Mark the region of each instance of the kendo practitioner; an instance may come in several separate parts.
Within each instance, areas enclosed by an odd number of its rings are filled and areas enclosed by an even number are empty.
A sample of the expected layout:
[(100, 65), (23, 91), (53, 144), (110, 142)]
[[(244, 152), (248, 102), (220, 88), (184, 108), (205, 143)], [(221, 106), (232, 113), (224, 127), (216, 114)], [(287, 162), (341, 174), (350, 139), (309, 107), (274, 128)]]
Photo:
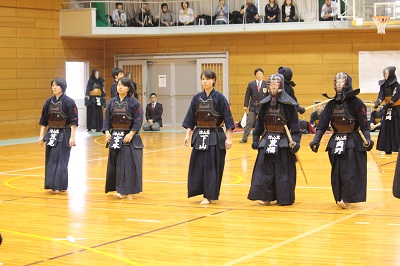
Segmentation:
[(381, 106), (379, 106), (373, 110), (370, 115), (370, 131), (373, 132), (381, 129), (381, 122), (383, 113), (382, 109), (384, 108)]
[[(278, 68), (278, 73), (283, 75), (284, 79), (284, 89), (287, 94), (297, 102), (298, 102), (297, 97), (296, 99), (295, 93), (293, 87), (297, 86), (296, 85), (294, 81), (292, 81), (292, 79), (293, 73), (291, 68), (281, 66), (281, 67)], [(306, 110), (298, 104), (296, 106), (296, 110), (301, 114), (305, 113)]]
[(99, 70), (93, 69), (90, 77), (87, 84), (85, 98), (85, 104), (87, 108), (87, 131), (91, 133), (91, 129), (96, 129), (97, 133), (101, 131), (103, 123), (103, 107), (106, 107), (106, 103), (105, 96), (106, 96), (103, 83), (105, 80), (99, 76)]
[[(293, 98), (288, 95), (284, 89), (284, 77), (280, 74), (269, 75), (267, 80), (268, 96), (259, 103), (262, 104), (256, 123), (256, 126), (253, 132), (253, 139), (252, 148), (258, 150), (258, 154), (256, 160), (253, 171), (251, 185), (248, 197), (249, 200), (256, 200), (259, 205), (270, 205), (271, 202), (277, 200), (277, 205), (292, 205), (295, 200), (296, 172), (296, 160), (295, 153), (299, 150), (301, 137), (298, 115), (296, 108), (298, 104)], [(290, 131), (294, 143), (290, 144), (289, 139), (284, 127), (286, 125)]]
[(118, 81), (117, 88), (118, 96), (110, 100), (107, 105), (103, 127), (103, 131), (105, 131), (107, 144), (109, 151), (106, 178), (105, 193), (112, 191), (116, 191), (115, 197), (120, 199), (130, 197), (130, 194), (136, 194), (142, 192), (142, 175), (143, 153), (143, 144), (139, 133), (143, 119), (143, 111), (141, 106), (137, 99), (131, 96), (134, 90), (134, 86), (132, 80), (127, 77), (123, 77)]
[[(70, 156), (71, 148), (75, 146), (75, 134), (78, 123), (78, 110), (74, 100), (69, 97), (65, 94), (67, 86), (65, 79), (61, 78), (56, 78), (51, 81), (52, 91), (54, 95), (46, 101), (43, 107), (42, 114), (39, 122), (40, 128), (40, 134), (38, 142), (42, 146), (46, 141), (45, 166), (45, 184), (44, 188), (55, 194), (66, 191), (68, 187), (68, 165)], [(45, 134), (46, 127), (49, 128)]]
[[(334, 88), (337, 94), (327, 104), (322, 113), (314, 138), (310, 143), (310, 147), (312, 151), (317, 152), (323, 135), (328, 128), (330, 121), (333, 132), (326, 149), (332, 167), (331, 172), (331, 184), (335, 202), (344, 209), (348, 207), (350, 203), (362, 202), (366, 202), (367, 174), (367, 156), (366, 152), (373, 148), (374, 142), (371, 140), (367, 116), (366, 107), (362, 100), (355, 96), (360, 93), (360, 89), (353, 90), (352, 85), (352, 79), (347, 73), (341, 72), (334, 77)], [(368, 143), (363, 143), (359, 130), (361, 130)]]
[[(184, 139), (184, 145), (188, 147), (190, 138), (190, 133), (193, 132), (191, 141), (192, 151), (190, 159), (188, 174), (188, 197), (192, 197), (198, 195), (204, 195), (204, 200), (199, 204), (211, 204), (214, 200), (218, 200), (220, 191), (225, 162), (226, 151), (232, 147), (232, 132), (235, 127), (234, 122), (228, 101), (223, 94), (215, 90), (216, 75), (213, 70), (205, 69), (200, 76), (202, 85), (203, 92), (197, 94), (193, 97), (189, 108), (182, 125), (186, 130), (186, 135)], [(222, 126), (225, 122), (226, 132), (226, 136)]]
[(393, 184), (392, 193), (393, 191), (393, 196), (400, 199), (400, 155), (399, 157), (400, 151), (400, 146), (398, 151), (399, 151), (397, 159), (395, 171)]
[(379, 81), (380, 89), (377, 101), (375, 103), (375, 107), (377, 107), (383, 102), (385, 103), (381, 123), (381, 128), (378, 137), (376, 150), (384, 151), (386, 154), (390, 154), (393, 152), (397, 152), (400, 142), (400, 86), (398, 82), (395, 73), (396, 67), (390, 66), (384, 69), (383, 73), (384, 79)]

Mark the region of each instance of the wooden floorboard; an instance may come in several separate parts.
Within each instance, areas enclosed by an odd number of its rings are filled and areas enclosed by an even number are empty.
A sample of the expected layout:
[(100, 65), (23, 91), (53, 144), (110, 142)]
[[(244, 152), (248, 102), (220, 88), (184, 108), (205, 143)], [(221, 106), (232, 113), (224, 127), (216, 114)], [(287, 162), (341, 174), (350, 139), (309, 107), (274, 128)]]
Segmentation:
[[(325, 135), (318, 153), (312, 153), (308, 146), (313, 135), (303, 135), (302, 144), (299, 154), (309, 185), (306, 184), (299, 166), (297, 172), (296, 200), (294, 206), (260, 206), (247, 199), (256, 152), (251, 149), (250, 144), (239, 144), (241, 133), (234, 134), (233, 148), (227, 154), (220, 200), (209, 206), (200, 205), (201, 197), (187, 198), (187, 172), (191, 149), (183, 146), (184, 131), (178, 128), (165, 129), (160, 132), (141, 133), (144, 143), (143, 192), (130, 199), (119, 200), (104, 193), (105, 177), (108, 150), (104, 146), (104, 136), (97, 133), (89, 134), (80, 129), (77, 135), (77, 146), (73, 148), (69, 165), (69, 188), (67, 193), (52, 195), (43, 189), (44, 177), (44, 148), (35, 143), (16, 144), (3, 142), (0, 146), (0, 231), (4, 239), (0, 251), (0, 264), (9, 265), (400, 265), (400, 229), (400, 200), (393, 198), (391, 190), (397, 153), (385, 156), (374, 150), (368, 153), (368, 190), (366, 203), (353, 204), (352, 208), (343, 210), (335, 205), (330, 184), (330, 167), (327, 154), (324, 150), (329, 136)], [(377, 163), (381, 164), (383, 172), (379, 171)]]

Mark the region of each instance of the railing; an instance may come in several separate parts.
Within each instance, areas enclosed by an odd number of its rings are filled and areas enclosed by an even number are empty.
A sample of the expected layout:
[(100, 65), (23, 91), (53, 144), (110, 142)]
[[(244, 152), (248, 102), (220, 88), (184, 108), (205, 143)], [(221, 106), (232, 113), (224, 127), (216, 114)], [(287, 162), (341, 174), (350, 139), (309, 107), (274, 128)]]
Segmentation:
[[(179, 13), (182, 8), (181, 1), (172, 0), (159, 1), (126, 1), (122, 0), (118, 1), (90, 1), (70, 0), (72, 1), (62, 3), (62, 9), (97, 8), (96, 15), (98, 21), (104, 20), (101, 26), (118, 26), (112, 19), (113, 12), (116, 8), (116, 3), (122, 3), (124, 13), (127, 21), (119, 26), (148, 26), (136, 23), (145, 20), (144, 15), (138, 16), (141, 5), (146, 2), (151, 14), (152, 22), (153, 26), (163, 26), (160, 22), (160, 17), (162, 13), (161, 4), (167, 3), (168, 9), (172, 11), (174, 16), (175, 22), (179, 22)], [(376, 12), (373, 8), (375, 2), (383, 2), (382, 0), (336, 0), (339, 6), (340, 10), (337, 21), (346, 20), (351, 20), (356, 17), (361, 17), (365, 20), (371, 20), (371, 16)], [(190, 7), (194, 12), (195, 19), (193, 24), (206, 25), (211, 25), (215, 23), (218, 13), (216, 9), (220, 5), (218, 0), (193, 0), (188, 2)], [(312, 22), (320, 20), (321, 7), (324, 1), (316, 0), (292, 0), (296, 13), (294, 22)], [(246, 4), (246, 0), (225, 0), (225, 4), (229, 7), (227, 16), (228, 24), (236, 24), (247, 23), (240, 13), (241, 7)], [(257, 8), (260, 19), (259, 22), (263, 23), (265, 19), (265, 7), (269, 2), (269, 0), (252, 0)], [(279, 23), (282, 23), (282, 5), (286, 0), (274, 0), (279, 8)], [(400, 10), (399, 5), (400, 1), (392, 0), (389, 1), (385, 0), (384, 2), (395, 4), (394, 8)], [(395, 14), (397, 18), (397, 13), (394, 9)]]
[[(124, 26), (139, 26), (135, 22), (136, 11), (140, 10), (141, 5), (144, 1), (82, 1), (77, 0), (62, 3), (62, 9), (96, 8), (106, 16), (108, 21), (108, 26), (114, 26), (111, 20), (113, 11), (116, 9), (116, 3), (122, 3), (124, 12), (127, 20)], [(219, 5), (219, 0), (212, 1), (208, 0), (193, 0), (189, 1), (189, 6), (194, 12), (196, 18), (194, 23), (199, 25), (210, 24), (215, 24), (216, 10)], [(296, 12), (295, 18), (295, 22), (303, 22), (318, 21), (320, 12), (318, 1), (312, 0), (298, 0), (299, 4), (294, 4)], [(179, 21), (179, 12), (182, 8), (181, 5), (182, 1), (173, 1), (146, 1), (154, 21), (154, 26), (160, 26), (160, 14), (162, 13), (161, 4), (168, 3), (168, 9), (173, 11), (175, 22)], [(239, 13), (242, 6), (246, 4), (246, 0), (224, 0), (228, 8), (228, 24), (238, 24), (245, 23), (243, 16)], [(265, 6), (270, 0), (253, 0), (253, 2), (258, 9), (258, 13), (260, 18), (259, 22), (264, 22), (265, 14)], [(282, 22), (282, 5), (285, 0), (276, 0), (279, 10), (279, 22)], [(103, 14), (97, 14), (99, 18)], [(143, 21), (143, 17), (139, 19)]]

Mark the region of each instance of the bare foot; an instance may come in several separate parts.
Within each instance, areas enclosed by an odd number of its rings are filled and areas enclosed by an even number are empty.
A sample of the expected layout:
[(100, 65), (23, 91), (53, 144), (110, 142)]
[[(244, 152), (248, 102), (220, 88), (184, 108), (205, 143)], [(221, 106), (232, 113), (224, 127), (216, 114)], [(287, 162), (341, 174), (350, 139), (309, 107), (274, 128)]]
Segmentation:
[(206, 198), (199, 204), (203, 205), (207, 205), (212, 203), (212, 200), (210, 200)]
[(259, 205), (268, 206), (270, 205), (270, 201), (267, 201), (257, 200), (257, 202)]
[(116, 192), (113, 196), (117, 198), (122, 199), (123, 198), (123, 194), (122, 196), (121, 194), (117, 192), (117, 194)]
[(347, 203), (342, 200), (340, 201), (338, 201), (337, 204), (343, 209), (345, 209), (349, 207), (350, 205), (350, 203)]

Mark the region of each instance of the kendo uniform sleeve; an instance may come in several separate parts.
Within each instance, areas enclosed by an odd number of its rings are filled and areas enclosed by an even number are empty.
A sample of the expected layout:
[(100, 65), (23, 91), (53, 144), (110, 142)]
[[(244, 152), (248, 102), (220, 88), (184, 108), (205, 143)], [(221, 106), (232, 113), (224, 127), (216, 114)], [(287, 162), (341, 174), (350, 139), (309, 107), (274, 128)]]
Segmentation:
[(103, 126), (102, 130), (105, 131), (109, 131), (111, 128), (111, 113), (113, 104), (115, 100), (113, 99), (111, 99), (108, 103), (106, 108), (105, 117), (103, 124)]
[(52, 97), (47, 100), (46, 101), (43, 107), (41, 117), (39, 123), (39, 125), (45, 126), (45, 128), (48, 124), (48, 120), (47, 117), (48, 113), (49, 105), (52, 98)]
[(143, 122), (143, 112), (142, 108), (140, 104), (135, 98), (130, 97), (128, 98), (129, 102), (129, 105), (131, 114), (134, 121), (134, 123), (130, 131), (139, 132)]
[(187, 113), (183, 122), (182, 125), (185, 129), (189, 128), (193, 130), (196, 124), (195, 123), (195, 116), (197, 99), (200, 97), (202, 97), (198, 94), (194, 96), (193, 97)]

